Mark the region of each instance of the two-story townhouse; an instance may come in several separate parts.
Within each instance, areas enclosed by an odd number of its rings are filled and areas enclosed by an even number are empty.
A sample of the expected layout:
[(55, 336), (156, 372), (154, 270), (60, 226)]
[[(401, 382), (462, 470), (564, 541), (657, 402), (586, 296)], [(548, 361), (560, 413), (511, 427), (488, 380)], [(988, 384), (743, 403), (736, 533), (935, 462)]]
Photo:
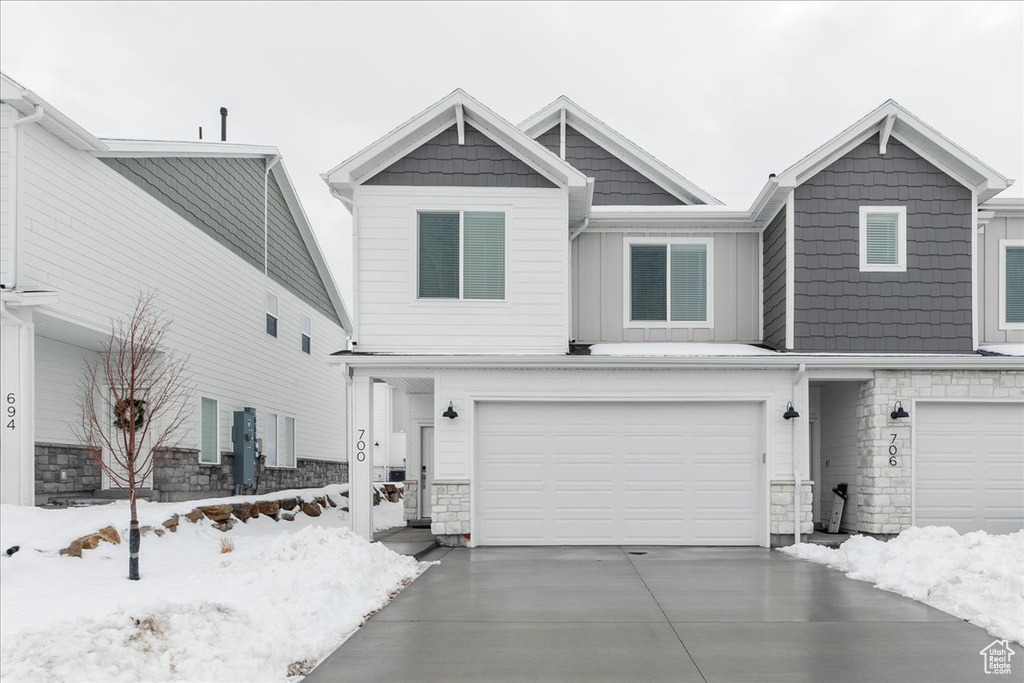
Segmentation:
[(1024, 335), (1024, 201), (993, 199), (1012, 182), (890, 100), (803, 159), (770, 179), (750, 207), (727, 207), (571, 101), (562, 97), (515, 127), (460, 89), (323, 175), (333, 192), (352, 213), (354, 230), (353, 346), (337, 354), (353, 385), (352, 466), (354, 528), (369, 535), (370, 450), (376, 434), (374, 396), (386, 389), (395, 403), (388, 430), (404, 433), (408, 444), (407, 516), (429, 520), (442, 543), (476, 545), (666, 544), (769, 546), (829, 522), (835, 483), (847, 482), (850, 493), (842, 528), (886, 536), (916, 523), (1003, 532), (1024, 527), (1024, 362), (1020, 357)]
[(2, 181), (2, 387), (5, 415), (2, 437), (2, 503), (42, 504), (57, 496), (101, 495), (111, 485), (75, 438), (71, 426), (78, 421), (77, 385), (109, 334), (111, 318), (129, 313), (140, 291), (155, 293), (155, 305), (173, 320), (167, 340), (169, 349), (187, 357), (193, 389), (192, 418), (175, 453), (161, 459), (149, 483), (155, 496), (167, 500), (230, 494), (233, 490), (233, 413), (254, 407), (266, 464), (260, 473), (260, 491), (347, 481), (345, 381), (326, 361), (329, 353), (346, 344), (350, 319), (276, 148), (226, 143), (165, 142), (98, 139), (31, 91), (3, 75), (0, 109), (0, 177)]

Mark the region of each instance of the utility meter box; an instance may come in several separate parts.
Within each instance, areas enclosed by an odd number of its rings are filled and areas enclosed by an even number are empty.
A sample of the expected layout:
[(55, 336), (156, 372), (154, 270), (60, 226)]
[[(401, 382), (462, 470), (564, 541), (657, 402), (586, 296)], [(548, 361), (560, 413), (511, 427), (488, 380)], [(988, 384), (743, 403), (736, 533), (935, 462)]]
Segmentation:
[(248, 486), (254, 483), (257, 449), (256, 426), (256, 410), (250, 406), (241, 411), (235, 411), (232, 432), (232, 436), (234, 447), (234, 465), (233, 469), (235, 486)]

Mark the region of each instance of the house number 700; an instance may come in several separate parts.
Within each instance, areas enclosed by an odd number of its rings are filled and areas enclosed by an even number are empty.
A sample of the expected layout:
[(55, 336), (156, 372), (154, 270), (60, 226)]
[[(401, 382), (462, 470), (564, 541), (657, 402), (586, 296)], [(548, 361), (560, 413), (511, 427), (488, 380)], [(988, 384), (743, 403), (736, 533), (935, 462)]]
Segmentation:
[(896, 456), (898, 452), (898, 449), (895, 443), (898, 434), (892, 433), (892, 440), (890, 444), (888, 449), (889, 453), (889, 465), (895, 467), (898, 463)]
[(357, 461), (362, 462), (366, 460), (366, 452), (365, 454), (366, 444), (364, 438), (366, 429), (358, 430), (359, 434), (356, 445), (356, 457)]

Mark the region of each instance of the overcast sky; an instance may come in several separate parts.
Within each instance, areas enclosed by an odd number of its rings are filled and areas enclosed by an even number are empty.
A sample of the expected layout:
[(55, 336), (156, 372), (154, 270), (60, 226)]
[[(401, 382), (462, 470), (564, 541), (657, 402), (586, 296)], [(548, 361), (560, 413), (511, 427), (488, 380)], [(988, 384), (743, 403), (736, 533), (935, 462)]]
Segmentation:
[(350, 299), (350, 216), (318, 176), (459, 86), (515, 124), (563, 93), (725, 203), (747, 208), (770, 172), (779, 172), (891, 97), (1002, 174), (1021, 180), (1004, 195), (1024, 195), (1024, 2), (914, 3), (519, 4), (197, 3), (0, 2), (0, 68), (99, 137), (195, 140), (201, 124), (208, 140), (218, 133), (220, 105), (229, 107), (229, 141), (275, 145), (280, 149), (343, 293)]

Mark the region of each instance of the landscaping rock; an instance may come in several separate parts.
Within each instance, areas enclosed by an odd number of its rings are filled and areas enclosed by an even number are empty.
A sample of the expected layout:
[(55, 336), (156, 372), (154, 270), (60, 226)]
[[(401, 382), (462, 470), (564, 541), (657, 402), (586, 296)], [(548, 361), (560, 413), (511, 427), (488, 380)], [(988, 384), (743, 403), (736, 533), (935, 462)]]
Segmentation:
[(323, 496), (330, 507), (337, 507), (337, 504), (327, 495)]
[(232, 506), (227, 504), (206, 506), (198, 508), (207, 518), (214, 522), (223, 522), (229, 519), (232, 515)]
[(120, 544), (121, 540), (117, 531), (113, 526), (108, 526), (95, 533), (75, 539), (68, 547), (60, 550), (58, 554), (81, 558), (83, 550), (92, 549), (96, 548), (102, 540), (114, 544)]
[(303, 501), (300, 505), (301, 511), (308, 516), (313, 517), (317, 517), (321, 515), (321, 509), (318, 503), (314, 501)]
[(257, 505), (250, 503), (241, 503), (232, 505), (232, 513), (234, 517), (243, 522), (255, 517), (258, 517), (260, 513)]
[(292, 511), (299, 503), (299, 498), (287, 498), (279, 501), (281, 509), (288, 511)]
[(162, 526), (172, 532), (176, 532), (179, 523), (180, 517), (178, 514), (174, 514), (172, 517), (162, 523)]
[(187, 520), (192, 523), (196, 523), (204, 517), (203, 512), (199, 508), (195, 508), (185, 516)]
[(237, 522), (233, 519), (229, 518), (220, 522), (213, 524), (213, 528), (225, 532), (230, 531)]
[(280, 519), (284, 521), (294, 521), (295, 515), (289, 512), (285, 512), (280, 514)]
[(315, 502), (323, 508), (327, 508), (327, 502), (326, 504), (325, 496), (318, 496), (314, 497)]
[(281, 504), (280, 501), (274, 500), (269, 500), (265, 501), (258, 501), (256, 505), (260, 514), (275, 517), (279, 512), (281, 508)]
[(144, 536), (152, 532), (158, 537), (162, 537), (166, 533), (163, 528), (155, 528), (151, 526), (144, 526), (139, 529), (142, 536)]

